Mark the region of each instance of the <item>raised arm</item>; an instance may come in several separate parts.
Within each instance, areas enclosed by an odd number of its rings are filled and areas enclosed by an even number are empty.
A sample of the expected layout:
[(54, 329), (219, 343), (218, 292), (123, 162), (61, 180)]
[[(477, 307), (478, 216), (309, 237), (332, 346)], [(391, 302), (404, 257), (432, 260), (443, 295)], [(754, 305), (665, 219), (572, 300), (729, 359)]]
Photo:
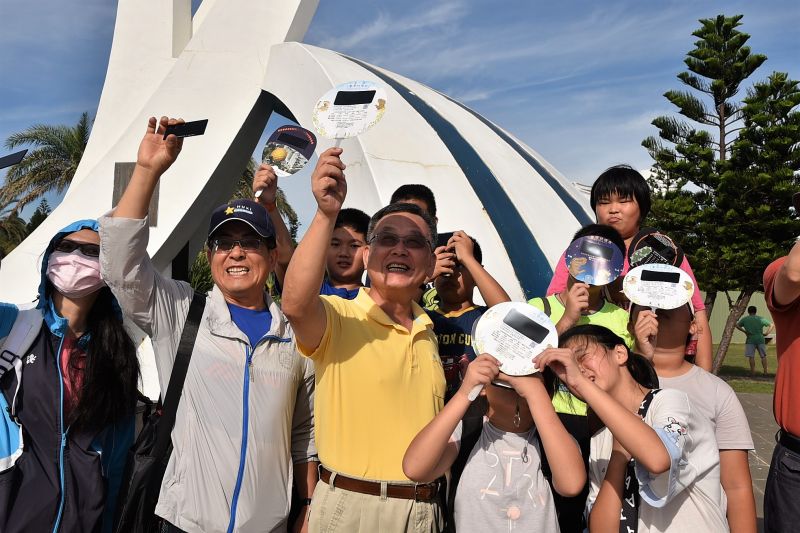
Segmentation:
[[(115, 210), (108, 215), (100, 218), (101, 251), (100, 256), (101, 274), (121, 306), (123, 313), (149, 336), (159, 336), (160, 332), (166, 332), (169, 339), (174, 331), (180, 333), (191, 299), (193, 290), (188, 284), (163, 277), (153, 266), (147, 253), (149, 230), (146, 218), (153, 190), (161, 176), (177, 158), (182, 146), (182, 140), (171, 135), (165, 140), (162, 135), (167, 125), (181, 123), (182, 119), (169, 119), (163, 116), (160, 121), (150, 118), (138, 151), (137, 161), (131, 180)], [(162, 350), (161, 357), (174, 357), (175, 349)], [(159, 326), (160, 322), (164, 324), (163, 331)]]
[(795, 301), (800, 295), (800, 243), (794, 245), (783, 264), (778, 271), (774, 281), (773, 290), (774, 302), (778, 305), (787, 305)]
[(471, 403), (468, 397), (473, 388), (478, 385), (488, 386), (499, 373), (499, 362), (493, 357), (487, 354), (482, 354), (469, 364), (466, 374), (458, 391), (430, 423), (423, 428), (411, 442), (404, 456), (403, 463), (404, 473), (412, 480), (425, 483), (430, 482), (442, 476), (452, 465), (458, 454), (458, 446), (449, 439)]
[(305, 235), (295, 251), (287, 269), (282, 297), (282, 310), (292, 325), (297, 341), (308, 349), (314, 349), (319, 346), (327, 325), (327, 320), (323, 303), (319, 297), (319, 290), (322, 283), (326, 265), (326, 254), (337, 216), (345, 199), (347, 187), (344, 172), (345, 167), (340, 158), (342, 152), (341, 148), (330, 148), (321, 155), (311, 178), (312, 191), (319, 207)]
[(115, 217), (135, 219), (142, 219), (147, 216), (149, 204), (157, 183), (161, 176), (175, 161), (182, 148), (183, 140), (171, 135), (163, 139), (164, 131), (168, 125), (183, 123), (183, 119), (170, 118), (162, 116), (159, 122), (153, 117), (149, 118), (147, 129), (138, 151), (136, 164), (130, 181), (116, 208), (111, 216)]
[(261, 163), (254, 176), (252, 187), (254, 194), (258, 191), (262, 191), (260, 195), (254, 199), (266, 208), (275, 229), (277, 258), (275, 273), (281, 288), (284, 284), (286, 271), (295, 249), (291, 239), (291, 235), (277, 207), (278, 178), (273, 168), (267, 164)]
[(448, 248), (452, 247), (455, 251), (456, 257), (463, 267), (467, 269), (475, 282), (487, 306), (492, 306), (499, 303), (510, 301), (510, 297), (502, 287), (485, 269), (474, 257), (474, 245), (472, 240), (467, 234), (462, 231), (455, 231), (448, 242)]

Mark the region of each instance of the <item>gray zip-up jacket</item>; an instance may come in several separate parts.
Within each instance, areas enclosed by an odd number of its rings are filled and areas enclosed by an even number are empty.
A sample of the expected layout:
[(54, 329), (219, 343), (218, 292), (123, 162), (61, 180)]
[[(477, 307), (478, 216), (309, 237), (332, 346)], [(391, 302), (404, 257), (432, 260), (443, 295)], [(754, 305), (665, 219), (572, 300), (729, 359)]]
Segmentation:
[[(232, 321), (228, 307), (217, 286), (209, 294), (190, 363), (172, 436), (174, 447), (161, 488), (156, 514), (188, 533), (286, 531), (294, 463), (304, 463), (317, 456), (313, 438), (313, 408), (314, 378), (313, 363), (297, 353), (292, 329), (278, 306), (264, 293), (273, 317), (270, 331), (252, 348), (246, 336)], [(100, 218), (101, 274), (119, 302), (124, 313), (152, 338), (161, 390), (166, 389), (193, 292), (189, 284), (164, 277), (154, 270), (146, 250), (149, 232), (146, 219)]]

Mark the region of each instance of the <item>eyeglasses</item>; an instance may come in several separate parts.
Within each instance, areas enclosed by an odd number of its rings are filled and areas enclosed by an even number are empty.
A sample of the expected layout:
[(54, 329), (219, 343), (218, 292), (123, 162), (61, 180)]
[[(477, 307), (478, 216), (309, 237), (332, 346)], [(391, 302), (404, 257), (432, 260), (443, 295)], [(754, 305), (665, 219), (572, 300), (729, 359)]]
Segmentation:
[(231, 252), (237, 244), (244, 252), (253, 252), (258, 251), (260, 247), (264, 242), (262, 239), (256, 238), (235, 239), (229, 238), (221, 237), (212, 240), (210, 244), (214, 252)]
[(66, 253), (72, 253), (76, 250), (80, 250), (80, 253), (88, 257), (99, 257), (100, 248), (98, 244), (88, 243), (83, 243), (66, 239), (61, 239), (55, 246), (53, 250)]
[(432, 249), (431, 243), (421, 235), (415, 235), (401, 236), (388, 232), (382, 232), (374, 235), (368, 242), (371, 244), (375, 243), (379, 246), (386, 248), (392, 248), (401, 242), (403, 243), (404, 247), (411, 250)]

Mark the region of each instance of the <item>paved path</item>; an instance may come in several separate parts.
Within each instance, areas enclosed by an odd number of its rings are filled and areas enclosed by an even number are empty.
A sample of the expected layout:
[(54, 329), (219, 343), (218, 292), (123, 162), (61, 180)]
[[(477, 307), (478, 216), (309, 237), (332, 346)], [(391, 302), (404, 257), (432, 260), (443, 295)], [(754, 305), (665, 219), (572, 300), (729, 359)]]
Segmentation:
[(755, 448), (754, 452), (750, 454), (749, 459), (758, 519), (759, 531), (762, 531), (764, 489), (772, 454), (775, 444), (775, 434), (778, 428), (774, 420), (772, 409), (772, 394), (740, 393), (737, 395), (744, 409), (750, 426)]

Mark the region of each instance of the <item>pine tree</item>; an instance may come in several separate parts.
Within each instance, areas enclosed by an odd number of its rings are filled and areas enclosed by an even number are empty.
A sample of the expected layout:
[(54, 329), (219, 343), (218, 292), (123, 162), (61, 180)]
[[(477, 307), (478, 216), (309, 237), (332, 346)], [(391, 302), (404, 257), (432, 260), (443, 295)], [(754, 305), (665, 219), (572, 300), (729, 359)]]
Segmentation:
[(753, 293), (762, 289), (762, 275), (765, 268), (774, 258), (784, 255), (800, 232), (800, 221), (795, 214), (790, 217), (793, 193), (798, 191), (800, 163), (800, 89), (798, 81), (791, 80), (786, 73), (773, 73), (767, 80), (755, 84), (744, 100), (742, 111), (744, 125), (732, 147), (731, 157), (722, 175), (715, 197), (716, 211), (719, 215), (713, 236), (717, 243), (717, 260), (727, 277), (725, 290), (739, 290), (739, 295), (734, 303), (726, 291), (731, 309), (714, 363), (714, 371), (718, 370), (724, 360), (735, 325), (745, 310)]
[(728, 159), (732, 137), (742, 119), (741, 105), (734, 100), (743, 82), (767, 59), (763, 54), (753, 54), (747, 45), (750, 35), (738, 31), (742, 15), (730, 17), (719, 15), (712, 19), (700, 19), (701, 27), (692, 34), (699, 39), (684, 61), (688, 70), (678, 74), (677, 78), (693, 91), (669, 90), (664, 95), (687, 120), (669, 116), (658, 117), (651, 123), (659, 129), (658, 137), (648, 137), (642, 143), (654, 160), (651, 188), (654, 192), (651, 224), (678, 240), (690, 258), (696, 275), (707, 292), (706, 307), (710, 318), (717, 291), (724, 288), (725, 273), (720, 271), (714, 252), (714, 241), (709, 239), (709, 232), (715, 224), (714, 194), (719, 184), (722, 171), (721, 163)]
[(32, 233), (49, 215), (52, 211), (46, 199), (42, 199), (37, 208), (31, 216), (27, 224), (27, 230), (28, 234)]

